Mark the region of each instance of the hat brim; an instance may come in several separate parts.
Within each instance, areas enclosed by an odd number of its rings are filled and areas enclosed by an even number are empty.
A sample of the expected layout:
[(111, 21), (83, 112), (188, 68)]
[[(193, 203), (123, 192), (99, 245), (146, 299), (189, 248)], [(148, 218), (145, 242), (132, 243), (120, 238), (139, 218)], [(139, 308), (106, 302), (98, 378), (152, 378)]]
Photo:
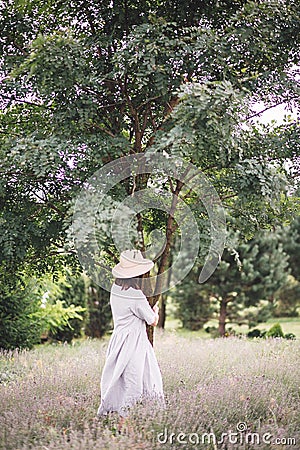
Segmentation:
[(135, 266), (127, 268), (122, 267), (120, 263), (117, 264), (112, 270), (112, 275), (116, 278), (132, 278), (146, 273), (152, 269), (154, 265), (154, 263), (153, 262), (149, 260), (149, 262), (143, 262), (142, 264), (138, 264)]

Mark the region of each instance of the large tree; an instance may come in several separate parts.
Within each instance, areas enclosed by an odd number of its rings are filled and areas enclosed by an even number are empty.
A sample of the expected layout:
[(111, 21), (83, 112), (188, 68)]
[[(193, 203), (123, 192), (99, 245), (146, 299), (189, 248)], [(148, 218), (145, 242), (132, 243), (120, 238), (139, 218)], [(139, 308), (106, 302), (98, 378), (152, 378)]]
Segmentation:
[[(219, 194), (224, 206), (236, 220), (236, 227), (249, 237), (259, 228), (270, 226), (294, 211), (287, 197), (287, 167), (283, 163), (288, 157), (292, 162), (299, 152), (298, 128), (292, 120), (277, 128), (257, 127), (253, 119), (260, 115), (253, 106), (258, 100), (264, 100), (266, 109), (281, 102), (290, 107), (299, 100), (299, 91), (295, 79), (299, 57), (299, 1), (256, 2), (252, 1), (167, 2), (78, 0), (68, 3), (52, 0), (45, 2), (37, 0), (15, 2), (11, 0), (0, 6), (1, 46), (1, 101), (0, 170), (1, 233), (0, 263), (4, 271), (34, 270), (46, 271), (63, 261), (69, 265), (74, 259), (74, 249), (64, 247), (74, 199), (83, 183), (98, 169), (118, 157), (150, 151), (179, 156), (197, 166), (207, 177)], [(173, 198), (170, 212), (157, 218), (154, 214), (136, 214), (136, 223), (139, 233), (139, 246), (143, 249), (156, 222), (166, 233), (166, 243), (157, 263), (157, 272), (162, 274), (168, 266), (169, 256), (178, 228), (172, 211), (178, 207), (178, 195), (192, 207), (202, 235), (209, 239), (209, 223), (206, 211), (198, 197), (189, 189), (188, 174), (185, 182), (151, 175), (125, 179), (113, 196), (119, 200), (155, 183), (159, 192), (168, 191)], [(104, 262), (115, 260), (116, 250), (112, 237), (102, 233)]]

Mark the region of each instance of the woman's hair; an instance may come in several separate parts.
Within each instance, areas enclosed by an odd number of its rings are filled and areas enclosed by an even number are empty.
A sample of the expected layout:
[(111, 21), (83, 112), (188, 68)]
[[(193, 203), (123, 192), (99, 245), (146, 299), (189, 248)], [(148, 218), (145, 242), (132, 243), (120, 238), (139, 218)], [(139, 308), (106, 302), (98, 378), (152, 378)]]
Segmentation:
[(129, 288), (133, 288), (139, 290), (141, 290), (142, 289), (141, 284), (142, 286), (142, 281), (143, 275), (138, 276), (133, 278), (116, 278), (114, 283), (121, 287), (122, 290), (128, 290)]

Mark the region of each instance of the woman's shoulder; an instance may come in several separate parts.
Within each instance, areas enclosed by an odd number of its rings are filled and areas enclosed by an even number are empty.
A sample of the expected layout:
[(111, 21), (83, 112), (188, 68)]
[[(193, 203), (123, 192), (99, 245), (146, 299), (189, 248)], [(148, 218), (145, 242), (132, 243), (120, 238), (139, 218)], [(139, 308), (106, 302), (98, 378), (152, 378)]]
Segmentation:
[(112, 287), (111, 292), (113, 294), (131, 299), (142, 299), (146, 298), (143, 292), (139, 289), (135, 289), (131, 287), (126, 290), (122, 290), (122, 288), (114, 283)]

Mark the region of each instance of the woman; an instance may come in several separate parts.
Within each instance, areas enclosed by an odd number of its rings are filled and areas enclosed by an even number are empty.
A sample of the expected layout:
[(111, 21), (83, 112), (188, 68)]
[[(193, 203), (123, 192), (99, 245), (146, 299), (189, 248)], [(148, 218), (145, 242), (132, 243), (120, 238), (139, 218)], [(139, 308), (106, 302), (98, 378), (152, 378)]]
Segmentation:
[(111, 272), (116, 279), (112, 287), (110, 301), (113, 316), (114, 328), (107, 350), (106, 360), (101, 379), (101, 402), (97, 415), (100, 416), (115, 411), (120, 415), (119, 429), (121, 427), (130, 407), (144, 397), (154, 397), (163, 400), (163, 390), (161, 374), (154, 351), (148, 339), (146, 331), (146, 323), (155, 327), (158, 322), (158, 307), (151, 308), (140, 287), (141, 281), (140, 276), (148, 272), (154, 266), (153, 262), (143, 257), (140, 251), (134, 250), (128, 250), (121, 253), (120, 261)]

